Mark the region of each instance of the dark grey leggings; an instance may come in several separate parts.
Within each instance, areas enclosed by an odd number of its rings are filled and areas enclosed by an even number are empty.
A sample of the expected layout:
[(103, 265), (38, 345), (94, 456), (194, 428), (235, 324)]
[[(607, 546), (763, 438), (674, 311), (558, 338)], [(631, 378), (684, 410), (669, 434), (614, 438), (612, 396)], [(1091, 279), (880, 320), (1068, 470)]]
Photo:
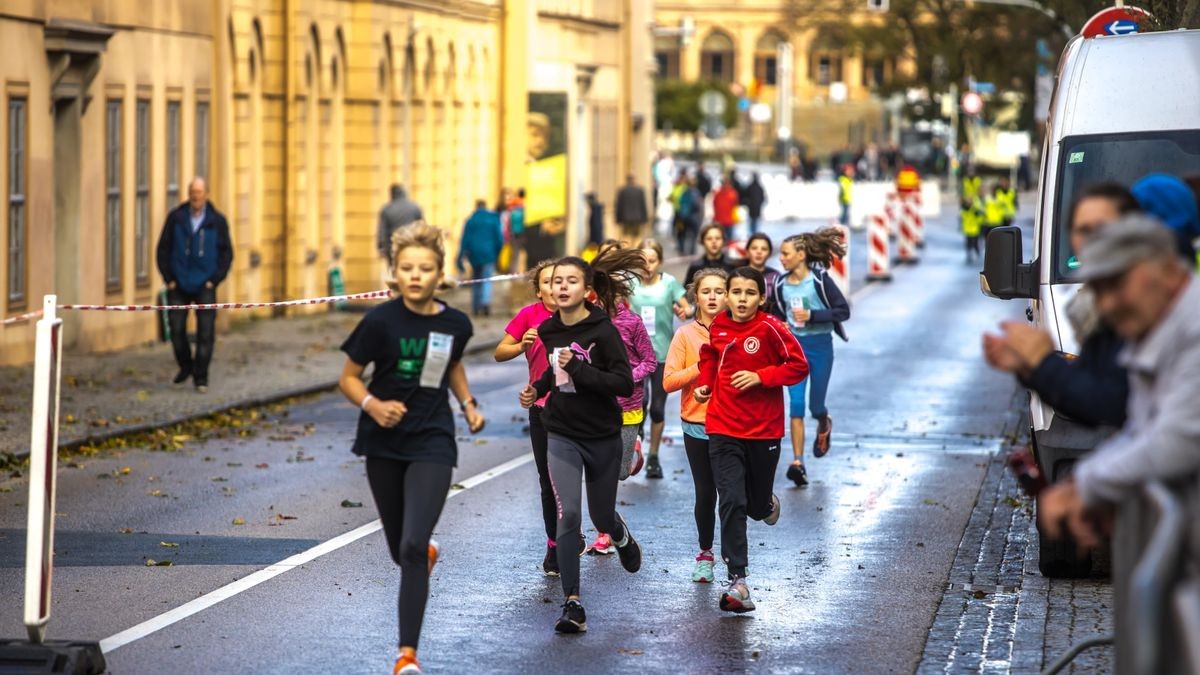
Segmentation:
[(550, 432), (548, 443), (548, 464), (557, 507), (557, 545), (556, 549), (564, 596), (579, 595), (579, 556), (582, 496), (580, 483), (586, 483), (588, 507), (592, 522), (599, 532), (609, 533), (615, 542), (625, 538), (625, 531), (617, 517), (615, 509), (620, 459), (622, 455), (622, 441), (619, 433), (607, 438), (575, 440)]
[(400, 638), (399, 646), (417, 648), (429, 589), (428, 544), (447, 497), (453, 470), (451, 466), (421, 462), (412, 463), (382, 458), (368, 457), (366, 461), (367, 478), (381, 519), (390, 555), (401, 569), (398, 609)]
[(684, 434), (683, 438), (694, 484), (695, 494), (694, 516), (696, 523), (699, 547), (701, 551), (711, 550), (713, 546), (717, 505), (717, 493), (709, 451), (709, 441)]

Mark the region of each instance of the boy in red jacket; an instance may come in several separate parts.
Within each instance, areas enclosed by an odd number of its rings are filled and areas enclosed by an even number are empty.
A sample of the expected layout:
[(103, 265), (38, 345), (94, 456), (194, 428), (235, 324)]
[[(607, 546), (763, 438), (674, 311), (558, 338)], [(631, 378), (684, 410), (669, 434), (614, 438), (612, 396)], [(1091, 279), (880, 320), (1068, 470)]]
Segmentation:
[(785, 412), (782, 388), (802, 381), (810, 371), (802, 349), (790, 330), (776, 318), (759, 309), (765, 302), (765, 283), (761, 273), (747, 266), (733, 271), (727, 283), (728, 311), (717, 316), (710, 327), (710, 343), (701, 347), (699, 385), (694, 395), (697, 401), (708, 403), (705, 427), (710, 437), (710, 455), (718, 494), (721, 525), (721, 551), (731, 580), (719, 603), (722, 610), (740, 613), (755, 610), (745, 579), (748, 560), (747, 517), (773, 525), (779, 520), (780, 504), (772, 489), (784, 430)]

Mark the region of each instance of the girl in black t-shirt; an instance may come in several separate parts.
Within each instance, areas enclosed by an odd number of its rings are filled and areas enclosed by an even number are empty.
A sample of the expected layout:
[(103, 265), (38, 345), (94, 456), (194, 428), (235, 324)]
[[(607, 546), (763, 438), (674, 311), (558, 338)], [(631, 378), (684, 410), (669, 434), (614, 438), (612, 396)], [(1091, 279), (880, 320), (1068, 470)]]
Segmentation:
[(566, 601), (554, 629), (565, 634), (586, 631), (586, 618), (579, 594), (579, 567), (582, 484), (585, 473), (590, 517), (598, 531), (610, 534), (624, 569), (636, 573), (641, 565), (641, 549), (615, 508), (619, 471), (623, 448), (621, 439), (622, 411), (616, 397), (632, 395), (634, 384), (625, 346), (608, 313), (585, 299), (593, 291), (600, 306), (616, 310), (618, 297), (628, 297), (630, 279), (647, 275), (645, 258), (639, 249), (610, 248), (602, 252), (590, 264), (573, 256), (556, 262), (552, 278), (552, 291), (558, 310), (537, 329), (551, 367), (520, 393), (520, 403), (526, 409), (551, 391), (542, 419), (548, 434), (548, 466), (557, 504), (556, 555)]
[[(370, 310), (341, 347), (348, 357), (338, 385), (348, 399), (361, 409), (353, 452), (365, 457), (368, 481), (381, 518), (389, 552), (402, 571), (399, 599), (399, 652), (393, 673), (420, 673), (416, 653), (429, 587), (429, 575), (438, 557), (438, 545), (430, 539), (447, 496), (457, 456), (453, 418), (446, 390), (453, 390), (473, 434), (481, 430), (485, 422), (471, 394), (461, 358), (473, 329), (466, 315), (433, 298), (442, 279), (445, 253), (440, 230), (422, 222), (399, 228), (392, 238), (392, 259), (398, 297)], [(375, 364), (369, 388), (362, 377), (367, 364)]]

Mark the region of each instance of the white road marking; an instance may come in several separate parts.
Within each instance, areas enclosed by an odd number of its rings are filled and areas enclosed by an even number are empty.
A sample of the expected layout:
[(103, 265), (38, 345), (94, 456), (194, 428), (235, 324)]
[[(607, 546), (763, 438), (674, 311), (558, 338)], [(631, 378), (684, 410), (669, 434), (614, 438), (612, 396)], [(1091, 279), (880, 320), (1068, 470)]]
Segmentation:
[[(381, 529), (381, 521), (377, 519), (228, 584), (171, 610), (100, 641), (101, 652), (107, 653), (145, 637), (196, 614), (265, 582), (281, 574), (346, 546)], [(530, 462), (534, 458), (531, 452), (460, 481), (461, 489), (452, 488), (448, 495), (448, 499)]]

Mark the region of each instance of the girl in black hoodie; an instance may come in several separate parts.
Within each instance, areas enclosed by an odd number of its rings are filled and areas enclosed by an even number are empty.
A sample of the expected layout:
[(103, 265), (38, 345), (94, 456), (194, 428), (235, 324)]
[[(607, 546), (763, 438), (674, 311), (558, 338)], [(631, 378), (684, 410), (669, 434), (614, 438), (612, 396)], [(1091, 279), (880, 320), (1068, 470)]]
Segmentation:
[(645, 258), (639, 249), (609, 248), (590, 263), (575, 257), (564, 258), (554, 266), (552, 290), (559, 309), (538, 328), (538, 336), (546, 348), (551, 366), (536, 382), (526, 386), (520, 395), (521, 405), (526, 408), (551, 391), (542, 419), (548, 433), (548, 465), (558, 507), (556, 549), (565, 599), (562, 614), (554, 628), (561, 633), (586, 632), (586, 615), (579, 599), (579, 555), (581, 515), (581, 483), (585, 477), (590, 516), (597, 530), (611, 535), (623, 567), (630, 572), (639, 571), (642, 551), (615, 508), (622, 447), (621, 436), (622, 412), (616, 396), (631, 396), (634, 384), (625, 346), (608, 313), (584, 299), (593, 291), (601, 307), (616, 308), (616, 297), (628, 297), (630, 279), (647, 274)]

